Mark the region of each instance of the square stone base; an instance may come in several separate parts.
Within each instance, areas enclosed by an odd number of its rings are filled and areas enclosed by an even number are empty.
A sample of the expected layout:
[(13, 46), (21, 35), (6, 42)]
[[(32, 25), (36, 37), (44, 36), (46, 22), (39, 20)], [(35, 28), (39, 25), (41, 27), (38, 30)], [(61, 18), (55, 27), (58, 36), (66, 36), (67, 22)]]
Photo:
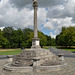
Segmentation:
[(33, 38), (32, 41), (32, 47), (30, 48), (41, 48), (39, 44), (40, 44), (39, 38)]

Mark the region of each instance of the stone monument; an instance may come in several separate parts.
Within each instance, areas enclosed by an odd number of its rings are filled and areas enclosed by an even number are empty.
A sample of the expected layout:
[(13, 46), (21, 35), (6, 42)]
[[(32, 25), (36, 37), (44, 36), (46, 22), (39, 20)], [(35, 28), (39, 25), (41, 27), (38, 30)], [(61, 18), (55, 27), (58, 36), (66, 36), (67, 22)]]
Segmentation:
[(37, 29), (37, 13), (38, 1), (37, 0), (33, 0), (33, 4), (34, 12), (34, 38), (32, 40), (32, 48), (40, 48), (39, 43), (39, 41)]
[(34, 38), (32, 40), (32, 45), (31, 49), (26, 49), (22, 51), (19, 55), (17, 55), (14, 57), (12, 62), (5, 65), (4, 64), (4, 69), (7, 70), (14, 71), (18, 71), (31, 72), (36, 70), (37, 71), (43, 70), (43, 71), (47, 70), (48, 72), (48, 70), (53, 71), (51, 70), (55, 71), (53, 70), (58, 70), (65, 66), (66, 65), (64, 60), (63, 60), (59, 57), (54, 54), (48, 50), (44, 49), (43, 50), (40, 46), (38, 35), (37, 28), (37, 13), (38, 1), (37, 0), (33, 0), (34, 14)]

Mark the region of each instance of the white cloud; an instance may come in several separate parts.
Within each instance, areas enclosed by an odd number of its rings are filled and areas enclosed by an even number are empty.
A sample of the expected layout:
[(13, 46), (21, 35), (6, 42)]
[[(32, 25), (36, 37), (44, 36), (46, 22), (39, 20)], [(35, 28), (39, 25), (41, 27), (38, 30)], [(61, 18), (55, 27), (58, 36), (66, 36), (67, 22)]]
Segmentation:
[(56, 19), (49, 19), (49, 22), (48, 22), (44, 24), (44, 28), (47, 28), (51, 30), (54, 30), (55, 35), (59, 34), (61, 31), (62, 27), (64, 27), (75, 26), (75, 23), (72, 23), (71, 19), (72, 21), (72, 18), (68, 17), (67, 17), (63, 19), (58, 19), (60, 18)]
[(9, 7), (7, 12), (5, 12), (4, 16), (3, 14), (1, 19), (0, 17), (0, 21), (2, 22), (0, 25), (2, 24), (4, 26), (9, 26), (18, 27), (16, 28), (20, 27), (19, 28), (29, 27), (27, 26), (32, 26), (33, 24), (33, 11), (30, 10), (25, 8), (23, 10), (19, 11), (17, 9)]
[[(2, 2), (2, 4), (5, 4), (1, 6), (0, 11), (1, 9), (0, 14), (0, 27), (6, 26), (4, 27), (11, 26), (17, 28), (32, 28), (33, 26), (33, 17), (34, 19), (33, 14), (34, 13), (33, 10), (32, 10), (28, 8), (24, 8), (21, 10), (16, 9), (18, 8), (13, 7), (9, 4), (9, 0), (6, 1), (6, 3), (4, 3), (4, 0)], [(47, 11), (46, 12), (45, 8), (38, 8), (38, 29), (41, 30), (40, 25), (46, 21), (46, 17)], [(7, 4), (7, 5), (6, 6), (6, 4)], [(4, 13), (4, 14), (3, 15), (3, 13)]]
[(38, 24), (36, 25), (38, 25), (38, 29), (41, 30), (41, 27), (40, 26), (46, 22), (46, 20), (47, 12), (45, 8), (40, 8), (39, 7), (38, 12), (37, 16), (38, 14), (37, 18), (38, 16), (37, 22), (38, 20)]
[(0, 27), (1, 31), (2, 30), (6, 27)]
[(55, 36), (51, 31), (50, 34), (51, 38), (56, 38), (56, 34)]

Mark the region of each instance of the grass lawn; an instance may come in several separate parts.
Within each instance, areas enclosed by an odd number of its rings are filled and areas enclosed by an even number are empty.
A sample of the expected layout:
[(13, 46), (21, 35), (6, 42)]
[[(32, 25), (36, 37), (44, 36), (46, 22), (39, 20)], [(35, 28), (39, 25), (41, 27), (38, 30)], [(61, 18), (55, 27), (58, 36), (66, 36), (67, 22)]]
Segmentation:
[[(0, 55), (16, 55), (20, 53), (21, 52), (23, 51), (19, 49), (18, 50), (16, 49), (3, 49), (5, 50), (1, 49), (0, 50)], [(2, 50), (3, 50), (3, 51), (2, 52)]]
[(64, 49), (62, 50), (66, 50), (71, 52), (75, 52), (75, 49)]
[(51, 48), (49, 47), (51, 46), (45, 46), (42, 48), (47, 49)]
[(51, 47), (56, 48), (56, 46), (46, 46), (42, 47), (45, 49), (49, 49)]
[(67, 47), (67, 48), (62, 46), (58, 46), (55, 48), (59, 49), (66, 50), (66, 51), (75, 52), (75, 46), (70, 47), (72, 48)]

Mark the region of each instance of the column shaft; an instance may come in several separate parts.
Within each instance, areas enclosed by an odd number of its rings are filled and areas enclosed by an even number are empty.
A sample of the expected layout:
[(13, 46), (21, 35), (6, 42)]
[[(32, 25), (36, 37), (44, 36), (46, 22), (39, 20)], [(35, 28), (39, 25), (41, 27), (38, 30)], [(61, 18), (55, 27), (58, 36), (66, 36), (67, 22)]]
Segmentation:
[(34, 38), (38, 38), (37, 27), (37, 7), (34, 7)]

